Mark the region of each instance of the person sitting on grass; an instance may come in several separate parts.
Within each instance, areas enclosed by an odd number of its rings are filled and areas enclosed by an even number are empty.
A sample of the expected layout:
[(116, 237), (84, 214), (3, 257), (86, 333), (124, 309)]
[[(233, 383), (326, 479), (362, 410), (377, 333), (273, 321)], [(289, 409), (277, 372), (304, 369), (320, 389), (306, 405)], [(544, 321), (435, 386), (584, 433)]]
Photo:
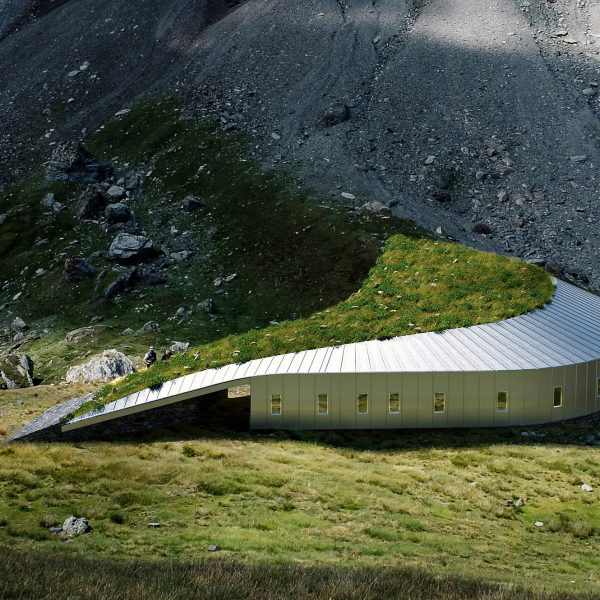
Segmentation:
[(143, 361), (147, 368), (148, 368), (157, 360), (157, 356), (152, 346), (150, 346), (147, 353), (145, 354), (144, 359)]
[(170, 349), (167, 349), (163, 355), (162, 354), (161, 360), (164, 361), (169, 359), (172, 357), (172, 353)]

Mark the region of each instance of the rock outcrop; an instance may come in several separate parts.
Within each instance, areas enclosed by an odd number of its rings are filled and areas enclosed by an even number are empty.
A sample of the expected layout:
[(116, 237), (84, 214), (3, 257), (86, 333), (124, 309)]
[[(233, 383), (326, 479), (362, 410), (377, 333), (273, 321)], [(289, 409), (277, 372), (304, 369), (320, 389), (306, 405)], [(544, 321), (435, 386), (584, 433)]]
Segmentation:
[(4, 357), (0, 358), (0, 384), (9, 389), (14, 389), (28, 387), (32, 387), (34, 384), (33, 376), (34, 368), (34, 364), (31, 358), (26, 354), (12, 353)]
[(93, 357), (90, 361), (84, 364), (75, 366), (69, 369), (66, 375), (66, 381), (69, 383), (81, 382), (85, 383), (96, 382), (109, 382), (115, 379), (129, 374), (135, 371), (132, 362), (122, 353), (114, 349), (104, 351), (101, 355)]
[(92, 183), (106, 179), (112, 175), (112, 170), (110, 165), (103, 165), (78, 142), (69, 141), (59, 143), (55, 146), (50, 160), (47, 166), (46, 177), (49, 181), (71, 181), (81, 183)]
[(119, 233), (111, 244), (108, 254), (108, 259), (123, 264), (127, 264), (141, 262), (156, 254), (152, 240), (145, 236), (126, 233)]

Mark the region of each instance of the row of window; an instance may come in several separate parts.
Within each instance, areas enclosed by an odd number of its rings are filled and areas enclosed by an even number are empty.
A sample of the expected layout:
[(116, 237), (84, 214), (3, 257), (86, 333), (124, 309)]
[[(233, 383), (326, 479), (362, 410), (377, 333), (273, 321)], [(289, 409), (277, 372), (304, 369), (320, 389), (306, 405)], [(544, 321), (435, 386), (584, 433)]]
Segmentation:
[[(318, 415), (329, 415), (329, 395), (326, 393), (321, 393), (317, 395), (316, 410)], [(500, 413), (508, 412), (509, 408), (509, 391), (500, 391), (497, 393), (496, 406), (496, 411)], [(446, 412), (446, 396), (445, 392), (435, 392), (433, 400), (433, 412), (437, 414)], [(356, 409), (357, 414), (368, 414), (369, 410), (369, 395), (366, 393), (362, 393), (357, 396)], [(400, 414), (400, 394), (396, 392), (389, 394), (388, 401), (388, 414)], [(278, 416), (282, 414), (283, 404), (281, 394), (273, 394), (271, 397), (271, 416)], [(553, 406), (556, 408), (563, 406), (563, 386), (554, 387), (553, 396)], [(600, 396), (600, 378), (598, 381), (598, 396)]]

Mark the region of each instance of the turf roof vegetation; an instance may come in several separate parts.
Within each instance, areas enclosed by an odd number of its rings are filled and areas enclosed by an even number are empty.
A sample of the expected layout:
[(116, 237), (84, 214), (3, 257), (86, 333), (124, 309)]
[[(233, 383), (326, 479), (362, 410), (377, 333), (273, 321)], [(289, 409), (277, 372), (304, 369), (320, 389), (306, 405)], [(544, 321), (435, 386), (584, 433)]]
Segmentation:
[(347, 299), (330, 308), (315, 313), (309, 317), (287, 321), (259, 330), (253, 330), (202, 345), (167, 362), (156, 363), (152, 368), (134, 374), (105, 388), (91, 401), (78, 410), (80, 414), (140, 389), (157, 385), (182, 374), (268, 356), (336, 345), (446, 329), (497, 321), (528, 312), (549, 302), (554, 289), (550, 276), (543, 270), (511, 258), (481, 252), (453, 243), (432, 239), (394, 235), (387, 240), (384, 250), (361, 288)]

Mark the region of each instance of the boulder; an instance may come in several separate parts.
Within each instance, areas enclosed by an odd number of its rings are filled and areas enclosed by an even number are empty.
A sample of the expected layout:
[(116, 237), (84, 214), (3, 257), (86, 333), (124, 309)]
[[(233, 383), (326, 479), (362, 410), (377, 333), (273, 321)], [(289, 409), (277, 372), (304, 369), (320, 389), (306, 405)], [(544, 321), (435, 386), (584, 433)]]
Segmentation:
[(141, 333), (161, 333), (161, 328), (158, 322), (154, 321), (150, 321), (146, 323), (145, 323), (139, 331)]
[(14, 332), (23, 332), (30, 328), (29, 327), (23, 319), (19, 317), (17, 317), (12, 321), (11, 326), (11, 330)]
[(119, 202), (120, 203), (110, 204), (106, 206), (105, 213), (106, 220), (108, 224), (126, 223), (132, 219), (132, 213), (130, 209), (126, 204)]
[(197, 307), (198, 309), (207, 313), (211, 315), (215, 315), (218, 311), (214, 301), (212, 298), (207, 298), (198, 303)]
[(387, 215), (391, 214), (390, 208), (381, 202), (377, 201), (372, 201), (364, 204), (360, 207), (360, 212), (369, 212), (374, 214), (383, 215)]
[(69, 343), (76, 343), (95, 333), (95, 327), (83, 327), (71, 331), (67, 333), (65, 337), (65, 341)]
[(60, 533), (62, 536), (69, 537), (75, 537), (89, 532), (91, 528), (87, 519), (85, 518), (76, 518), (75, 516), (71, 516), (66, 519), (63, 524)]
[(63, 274), (63, 282), (69, 284), (75, 284), (94, 276), (97, 270), (84, 259), (77, 257), (69, 257), (65, 259), (65, 264)]
[(199, 209), (203, 207), (204, 203), (199, 199), (193, 196), (188, 196), (183, 199), (182, 204), (182, 209), (187, 212), (191, 212)]
[(51, 158), (47, 166), (46, 173), (47, 180), (52, 181), (71, 181), (81, 183), (91, 183), (107, 179), (108, 177), (112, 176), (112, 168), (108, 165), (103, 165), (79, 143), (75, 141), (68, 141), (59, 143), (54, 147)]
[(95, 356), (85, 364), (75, 366), (69, 369), (66, 375), (66, 379), (67, 383), (83, 382), (83, 383), (96, 382), (109, 382), (115, 379), (129, 374), (134, 372), (134, 368), (132, 362), (122, 353), (114, 349), (110, 349), (104, 351), (101, 355)]
[(344, 102), (335, 102), (326, 109), (320, 114), (318, 121), (320, 126), (326, 128), (334, 126), (351, 119), (351, 112), (349, 107)]
[(173, 354), (185, 352), (189, 349), (190, 344), (187, 342), (179, 342), (175, 341), (170, 345), (170, 350)]
[(117, 185), (111, 185), (107, 191), (109, 197), (114, 200), (118, 200), (123, 199), (126, 195), (126, 191), (124, 187)]
[(192, 256), (193, 252), (189, 250), (181, 250), (183, 251), (175, 252), (171, 253), (170, 256), (171, 259), (176, 262), (182, 262), (186, 260)]
[(153, 242), (145, 236), (126, 233), (119, 233), (111, 244), (108, 254), (108, 259), (122, 264), (126, 264), (140, 262), (149, 258), (155, 254)]
[(96, 217), (102, 213), (106, 204), (105, 198), (100, 191), (93, 186), (88, 186), (81, 194), (77, 203), (77, 216), (81, 219), (91, 219)]
[(477, 234), (482, 235), (487, 235), (491, 234), (491, 230), (489, 226), (487, 224), (483, 223), (478, 223), (473, 226), (472, 231)]
[(33, 377), (34, 363), (28, 355), (12, 353), (4, 357), (0, 358), (0, 377), (5, 387), (11, 389), (30, 387), (34, 385)]

